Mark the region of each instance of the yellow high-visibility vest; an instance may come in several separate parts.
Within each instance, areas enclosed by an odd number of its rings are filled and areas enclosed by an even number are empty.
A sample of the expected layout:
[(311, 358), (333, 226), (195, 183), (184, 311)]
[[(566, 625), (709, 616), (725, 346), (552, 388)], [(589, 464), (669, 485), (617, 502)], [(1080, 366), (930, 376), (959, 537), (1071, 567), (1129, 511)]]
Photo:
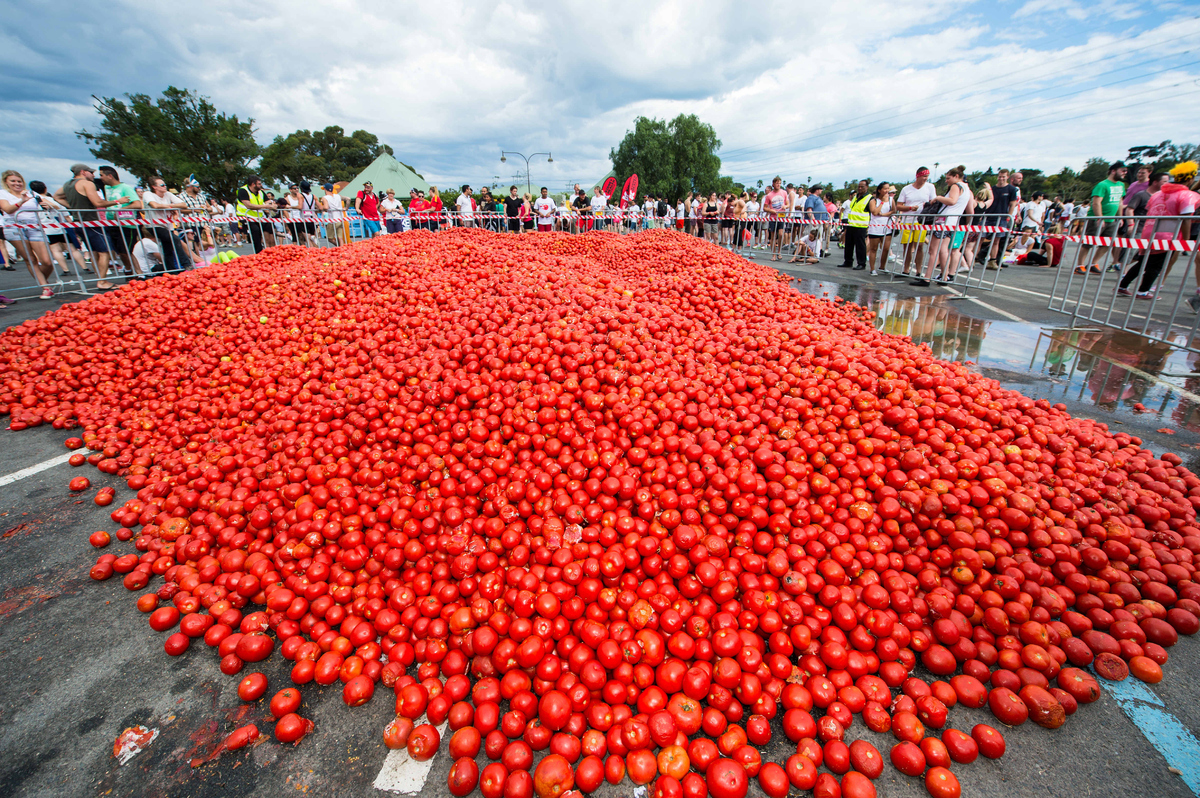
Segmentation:
[[(236, 206), (236, 215), (257, 218), (263, 218), (265, 215), (263, 211), (249, 209), (244, 206), (241, 199), (238, 199)], [(265, 205), (264, 192), (260, 190), (256, 193), (251, 191), (245, 184), (241, 188), (246, 190), (250, 201), (258, 205)]]
[(866, 228), (869, 224), (869, 213), (867, 208), (872, 195), (868, 194), (857, 200), (852, 199), (847, 221), (847, 226)]

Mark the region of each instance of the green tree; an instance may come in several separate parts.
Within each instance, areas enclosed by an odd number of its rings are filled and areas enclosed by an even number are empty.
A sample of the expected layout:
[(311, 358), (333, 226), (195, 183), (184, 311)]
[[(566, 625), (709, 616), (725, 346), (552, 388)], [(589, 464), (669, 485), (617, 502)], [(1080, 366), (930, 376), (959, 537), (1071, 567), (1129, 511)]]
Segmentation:
[(393, 154), (392, 147), (380, 143), (377, 136), (364, 130), (358, 130), (347, 136), (342, 127), (334, 125), (318, 131), (298, 130), (285, 137), (279, 135), (264, 149), (259, 167), (260, 174), (268, 181), (295, 182), (304, 179), (321, 183), (326, 181), (337, 182), (350, 180), (382, 154)]
[(76, 135), (88, 142), (93, 155), (131, 173), (144, 182), (154, 175), (161, 176), (169, 186), (179, 187), (193, 174), (204, 191), (220, 197), (230, 198), (249, 171), (248, 165), (261, 151), (253, 136), (253, 119), (241, 120), (236, 116), (217, 111), (208, 98), (170, 85), (156, 101), (144, 94), (126, 94), (126, 100), (114, 98), (93, 98), (101, 120), (97, 131), (77, 131)]
[(634, 129), (628, 132), (618, 146), (609, 151), (614, 170), (619, 175), (639, 174), (639, 192), (669, 197), (673, 202), (692, 191), (707, 193), (719, 190), (721, 178), (719, 174), (721, 161), (716, 152), (721, 143), (712, 127), (693, 115), (681, 115), (669, 122), (639, 116), (634, 123)]
[(1109, 161), (1103, 158), (1096, 157), (1088, 159), (1084, 168), (1079, 175), (1079, 179), (1088, 187), (1089, 191), (1096, 184), (1106, 179), (1108, 172)]

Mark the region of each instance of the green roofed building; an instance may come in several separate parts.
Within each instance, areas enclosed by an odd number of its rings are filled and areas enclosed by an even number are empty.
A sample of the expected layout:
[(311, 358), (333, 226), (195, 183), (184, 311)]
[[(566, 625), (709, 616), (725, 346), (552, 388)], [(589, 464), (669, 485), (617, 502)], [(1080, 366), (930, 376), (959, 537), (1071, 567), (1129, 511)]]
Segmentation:
[(371, 182), (375, 192), (386, 192), (390, 189), (394, 191), (397, 198), (407, 200), (410, 191), (414, 188), (427, 192), (430, 184), (391, 155), (383, 153), (337, 192), (344, 197), (354, 198), (361, 190), (366, 182)]

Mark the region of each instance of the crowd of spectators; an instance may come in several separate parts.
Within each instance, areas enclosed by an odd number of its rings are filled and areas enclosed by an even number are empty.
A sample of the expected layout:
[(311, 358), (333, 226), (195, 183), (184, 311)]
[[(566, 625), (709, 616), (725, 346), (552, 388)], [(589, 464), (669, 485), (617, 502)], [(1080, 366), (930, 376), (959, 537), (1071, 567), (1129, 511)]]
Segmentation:
[[(255, 253), (284, 242), (310, 246), (338, 246), (360, 237), (459, 226), (520, 233), (673, 228), (745, 255), (792, 263), (816, 263), (836, 245), (843, 248), (842, 267), (881, 274), (890, 260), (919, 287), (948, 282), (976, 266), (995, 270), (1015, 263), (1053, 268), (1061, 263), (1066, 235), (1139, 236), (1195, 238), (1200, 228), (1185, 221), (1137, 230), (1138, 217), (1194, 214), (1196, 163), (1181, 164), (1168, 175), (1140, 168), (1133, 183), (1125, 186), (1126, 165), (1116, 161), (1085, 204), (1036, 191), (1022, 195), (1023, 173), (1001, 169), (994, 181), (971, 186), (961, 165), (944, 173), (940, 194), (927, 167), (920, 167), (906, 186), (859, 181), (840, 204), (827, 195), (825, 186), (786, 183), (776, 176), (768, 187), (670, 197), (654, 195), (611, 197), (596, 185), (590, 193), (578, 184), (557, 201), (544, 186), (535, 195), (511, 186), (504, 195), (464, 184), (448, 206), (435, 185), (400, 199), (392, 189), (377, 192), (369, 181), (351, 198), (342, 198), (328, 182), (318, 197), (308, 180), (290, 184), (278, 196), (253, 175), (228, 199), (206, 196), (193, 178), (176, 191), (156, 176), (135, 187), (121, 181), (117, 169), (74, 164), (71, 179), (54, 192), (10, 169), (0, 176), (0, 205), (7, 242), (42, 288), (42, 298), (53, 297), (53, 285), (76, 271), (95, 274), (99, 290), (113, 288), (110, 272), (136, 278), (204, 265), (219, 247), (249, 245)], [(1152, 297), (1155, 281), (1168, 259), (1165, 252), (1151, 254), (1144, 270), (1131, 249), (1081, 246), (1076, 269), (1098, 271), (1108, 253), (1108, 268), (1123, 272), (1120, 293), (1132, 293), (1131, 282), (1141, 276), (1137, 297)], [(978, 226), (983, 230), (915, 230), (913, 225)], [(104, 227), (71, 227), (64, 222), (104, 220), (120, 223)], [(6, 245), (0, 248), (0, 268), (13, 271)]]

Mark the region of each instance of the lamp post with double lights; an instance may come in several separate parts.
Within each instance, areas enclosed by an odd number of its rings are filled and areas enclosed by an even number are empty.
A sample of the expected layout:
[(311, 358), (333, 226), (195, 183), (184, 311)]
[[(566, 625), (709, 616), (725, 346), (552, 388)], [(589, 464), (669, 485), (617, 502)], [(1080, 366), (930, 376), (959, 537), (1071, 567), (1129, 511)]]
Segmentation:
[(538, 152), (528, 156), (518, 152), (512, 151), (502, 151), (501, 162), (506, 162), (506, 156), (510, 154), (523, 158), (526, 164), (527, 192), (532, 194), (530, 172), (530, 160), (540, 155), (546, 155), (548, 163), (553, 163), (553, 159), (551, 153), (547, 152)]

